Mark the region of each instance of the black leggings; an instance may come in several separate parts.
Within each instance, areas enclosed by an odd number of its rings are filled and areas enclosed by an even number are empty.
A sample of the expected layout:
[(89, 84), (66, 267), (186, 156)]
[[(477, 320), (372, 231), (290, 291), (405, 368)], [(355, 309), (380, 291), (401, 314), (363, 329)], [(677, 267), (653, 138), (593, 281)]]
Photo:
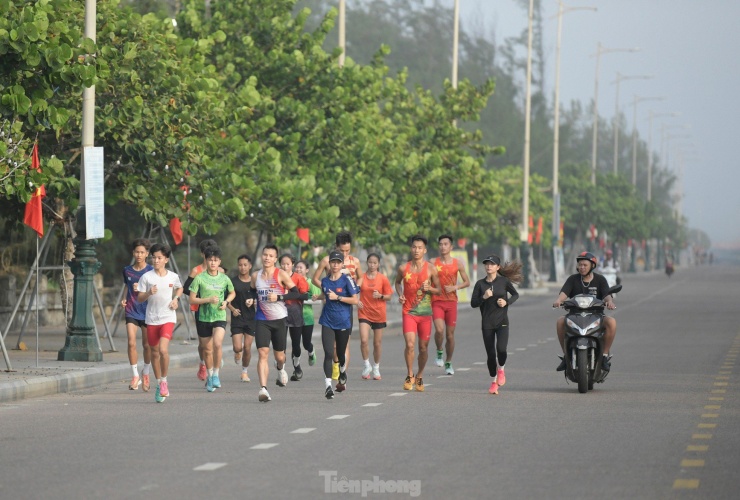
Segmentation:
[(493, 377), (497, 375), (497, 357), (499, 366), (504, 366), (507, 359), (507, 349), (509, 334), (509, 325), (503, 325), (495, 329), (482, 329), (484, 343), (487, 354), (487, 364), (490, 376)]
[(302, 338), (304, 348), (308, 353), (313, 352), (314, 348), (311, 340), (314, 326), (312, 323), (311, 325), (307, 325), (294, 327), (289, 327), (289, 331), (292, 343), (292, 356), (297, 358), (301, 356), (301, 340)]
[(322, 343), (324, 350), (324, 356), (323, 367), (326, 378), (331, 378), (335, 341), (336, 343), (336, 351), (340, 366), (344, 366), (346, 363), (345, 353), (351, 331), (351, 329), (337, 330), (330, 328), (326, 326), (322, 326)]

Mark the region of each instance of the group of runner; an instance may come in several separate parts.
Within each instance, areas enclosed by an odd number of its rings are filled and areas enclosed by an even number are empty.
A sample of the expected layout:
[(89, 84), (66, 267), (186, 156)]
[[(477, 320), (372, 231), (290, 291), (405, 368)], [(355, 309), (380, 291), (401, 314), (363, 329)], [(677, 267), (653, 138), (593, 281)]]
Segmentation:
[[(129, 389), (149, 391), (149, 368), (151, 362), (157, 380), (154, 400), (161, 403), (170, 395), (167, 383), (168, 344), (172, 337), (179, 297), (186, 292), (195, 315), (201, 361), (197, 373), (209, 393), (221, 387), (222, 348), (226, 325), (226, 309), (231, 312), (231, 336), (235, 362), (242, 365), (241, 380), (248, 383), (252, 343), (256, 344), (258, 358), (259, 402), (272, 401), (266, 385), (269, 377), (269, 352), (272, 347), (278, 387), (288, 384), (286, 351), (288, 330), (292, 341), (292, 381), (302, 380), (301, 345), (306, 352), (309, 366), (313, 366), (317, 358), (312, 340), (314, 326), (313, 303), (324, 303), (319, 320), (324, 357), (325, 397), (330, 399), (347, 388), (347, 371), (350, 357), (349, 340), (353, 325), (353, 306), (357, 306), (362, 360), (361, 378), (379, 380), (383, 330), (387, 327), (387, 303), (394, 297), (390, 281), (380, 270), (381, 257), (374, 253), (368, 254), (365, 274), (359, 259), (351, 255), (352, 235), (343, 231), (336, 235), (335, 248), (322, 260), (309, 280), (309, 264), (288, 254), (279, 255), (276, 245), (268, 244), (261, 250), (262, 269), (253, 272), (250, 256), (242, 255), (237, 258), (237, 274), (229, 279), (221, 265), (221, 251), (214, 240), (206, 240), (199, 246), (204, 262), (193, 268), (183, 286), (177, 275), (165, 269), (171, 251), (166, 245), (149, 245), (148, 241), (140, 239), (132, 243), (134, 263), (123, 270), (128, 293), (121, 305), (125, 306), (132, 379)], [(403, 384), (404, 390), (424, 391), (423, 377), (433, 325), (435, 330), (436, 362), (449, 376), (454, 374), (452, 363), (458, 299), (457, 290), (471, 286), (464, 262), (451, 256), (453, 237), (445, 233), (438, 238), (439, 256), (431, 262), (426, 260), (428, 240), (419, 234), (411, 237), (410, 260), (397, 268), (394, 284), (402, 310), (402, 327), (407, 375)], [(513, 284), (519, 281), (521, 265), (510, 264), (501, 268), (497, 255), (485, 258), (486, 276), (475, 284), (471, 305), (481, 308), (483, 334), (492, 381), (489, 393), (496, 394), (505, 381), (504, 367), (508, 335), (507, 308), (519, 297)], [(136, 338), (137, 328), (141, 328), (145, 364), (140, 377), (137, 369)], [(373, 334), (373, 357), (370, 361), (370, 330)], [(417, 367), (413, 371), (418, 337)], [(152, 257), (152, 267), (145, 262), (150, 252)]]

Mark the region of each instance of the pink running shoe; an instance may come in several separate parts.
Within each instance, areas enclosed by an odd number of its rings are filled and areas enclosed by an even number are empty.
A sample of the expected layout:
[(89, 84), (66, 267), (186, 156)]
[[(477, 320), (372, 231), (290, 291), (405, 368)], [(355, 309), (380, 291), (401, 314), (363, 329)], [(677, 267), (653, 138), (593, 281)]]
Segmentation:
[(168, 385), (166, 381), (162, 381), (160, 384), (160, 396), (163, 397), (167, 397), (169, 396)]
[(199, 369), (197, 375), (198, 379), (204, 381), (206, 380), (207, 376), (207, 370), (205, 364), (200, 363), (202, 364), (199, 364)]
[(497, 379), (499, 387), (501, 387), (505, 385), (506, 381), (505, 373), (503, 368), (499, 368), (497, 371)]
[(148, 375), (143, 375), (142, 378), (142, 390), (147, 393), (150, 389), (150, 376)]
[(499, 386), (497, 382), (493, 381), (495, 382), (492, 382), (490, 387), (489, 389), (489, 393), (492, 394), (498, 394), (498, 390)]

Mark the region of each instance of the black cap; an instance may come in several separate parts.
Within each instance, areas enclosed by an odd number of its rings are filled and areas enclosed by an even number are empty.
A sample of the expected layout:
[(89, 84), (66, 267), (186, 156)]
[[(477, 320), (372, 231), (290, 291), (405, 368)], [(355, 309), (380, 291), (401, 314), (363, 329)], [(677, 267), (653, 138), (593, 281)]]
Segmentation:
[(329, 256), (329, 260), (330, 262), (336, 260), (343, 262), (344, 262), (344, 254), (341, 252), (336, 250), (331, 252)]
[(489, 262), (496, 265), (500, 265), (500, 259), (498, 256), (494, 255), (489, 255), (482, 260), (483, 264)]

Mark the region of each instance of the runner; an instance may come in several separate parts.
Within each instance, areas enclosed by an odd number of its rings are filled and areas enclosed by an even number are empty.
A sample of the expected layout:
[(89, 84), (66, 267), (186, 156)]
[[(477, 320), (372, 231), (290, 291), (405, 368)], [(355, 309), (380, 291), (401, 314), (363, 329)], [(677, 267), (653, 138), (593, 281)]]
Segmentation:
[(231, 336), (235, 362), (241, 362), (242, 370), (240, 377), (242, 382), (251, 382), (247, 371), (251, 360), (251, 350), (255, 332), (255, 299), (251, 291), (251, 276), (252, 262), (250, 257), (245, 254), (239, 256), (237, 260), (238, 266), (238, 274), (231, 279), (235, 290), (235, 299), (227, 306), (231, 313)]
[[(207, 268), (207, 264), (205, 260), (205, 250), (211, 246), (218, 246), (214, 239), (207, 239), (200, 242), (199, 247), (200, 254), (203, 261), (202, 263), (192, 268), (189, 275), (184, 284), (184, 293), (188, 298), (190, 295), (189, 287), (195, 277), (201, 273)], [(197, 374), (198, 379), (206, 382), (207, 372), (203, 351), (203, 347), (199, 343), (198, 347), (198, 351), (200, 362)], [(199, 306), (191, 303), (190, 308), (194, 315), (197, 333), (199, 338), (200, 338), (199, 328), (202, 328), (199, 324), (199, 313), (198, 315)]]
[(291, 381), (298, 381), (303, 377), (303, 372), (300, 366), (300, 358), (301, 350), (300, 346), (304, 324), (303, 315), (303, 303), (308, 297), (309, 285), (305, 278), (302, 274), (293, 271), (293, 267), (296, 259), (290, 254), (283, 254), (279, 260), (281, 268), (290, 276), (298, 291), (303, 298), (296, 300), (286, 300), (285, 303), (288, 314), (286, 321), (292, 341), (292, 360), (294, 371), (291, 377)]
[(522, 279), (522, 264), (518, 262), (512, 262), (500, 267), (500, 258), (496, 255), (491, 255), (482, 260), (486, 271), (486, 277), (478, 281), (475, 285), (471, 300), (471, 307), (480, 307), (482, 318), (482, 331), (484, 343), (487, 354), (487, 364), (492, 381), (489, 390), (489, 394), (498, 394), (498, 389), (506, 383), (504, 368), (507, 358), (507, 349), (509, 334), (508, 307), (519, 298), (519, 294), (512, 283), (520, 283)]
[[(381, 355), (381, 346), (383, 330), (386, 326), (386, 302), (392, 299), (393, 293), (390, 283), (387, 277), (378, 271), (380, 263), (380, 255), (372, 253), (367, 256), (367, 268), (360, 291), (360, 302), (358, 306), (358, 313), (361, 349), (364, 365), (361, 378), (380, 380), (379, 366)], [(369, 359), (369, 349), (368, 345), (369, 335), (371, 328), (373, 332), (373, 363), (372, 368)]]
[[(308, 280), (308, 274), (309, 264), (304, 260), (300, 260), (296, 263), (295, 270), (306, 278), (309, 285), (309, 299), (303, 302), (303, 317), (304, 323), (301, 334), (304, 349), (307, 350), (309, 366), (314, 366), (316, 359), (316, 355), (312, 341), (315, 320), (314, 319), (313, 304), (321, 299), (321, 289)], [(294, 356), (296, 351), (294, 349)]]
[(260, 383), (260, 390), (258, 396), (259, 402), (270, 402), (271, 398), (266, 388), (267, 379), (269, 374), (268, 356), (271, 342), (273, 349), (276, 367), (278, 371), (277, 385), (283, 387), (288, 383), (288, 376), (284, 368), (287, 331), (286, 324), (287, 311), (284, 300), (297, 299), (300, 295), (289, 275), (277, 267), (278, 249), (274, 244), (268, 244), (263, 249), (262, 253), (263, 269), (252, 274), (251, 288), (255, 290), (258, 297), (256, 315), (255, 340), (259, 356), (257, 369)]
[(340, 370), (336, 387), (337, 392), (345, 391), (347, 380), (345, 354), (351, 332), (352, 305), (359, 304), (359, 290), (351, 276), (343, 271), (345, 256), (342, 252), (335, 250), (329, 256), (329, 275), (323, 278), (321, 282), (321, 289), (326, 300), (319, 321), (322, 326), (322, 344), (324, 349), (325, 397), (333, 400), (334, 394), (332, 387), (332, 363), (334, 352), (338, 353)]
[[(420, 235), (416, 235), (411, 238), (411, 260), (398, 268), (395, 280), (395, 287), (399, 297), (399, 302), (403, 305), (402, 320), (402, 326), (405, 343), (405, 349), (404, 353), (408, 374), (404, 383), (404, 390), (411, 390), (415, 387), (417, 391), (424, 392), (424, 387), (422, 378), (424, 369), (428, 356), (428, 344), (431, 337), (432, 317), (430, 294), (436, 294), (440, 292), (438, 275), (434, 266), (430, 266), (424, 257), (427, 251), (427, 239)], [(418, 333), (419, 341), (418, 370), (415, 377), (413, 373), (413, 362), (415, 351), (415, 341)]]
[[(343, 254), (344, 258), (343, 267), (343, 273), (349, 274), (353, 279), (358, 287), (362, 284), (363, 273), (359, 259), (351, 255), (352, 236), (349, 231), (341, 231), (336, 235), (335, 242), (335, 249)], [(329, 264), (329, 258), (327, 255), (320, 263), (313, 276), (312, 281), (316, 286), (320, 287), (322, 276), (325, 272), (328, 275), (330, 271)], [(339, 372), (339, 364), (337, 356), (335, 352), (333, 359), (332, 374), (332, 380), (338, 380)], [(349, 362), (350, 356), (349, 344), (348, 343), (345, 355), (347, 367)], [(353, 315), (350, 319), (351, 323), (350, 330), (353, 326)]]
[[(457, 318), (457, 290), (469, 287), (470, 281), (466, 271), (464, 262), (452, 257), (453, 240), (451, 235), (444, 234), (438, 237), (439, 252), (440, 256), (435, 259), (434, 265), (439, 275), (441, 293), (437, 295), (432, 295), (432, 303), (433, 319), (435, 330), (435, 341), (437, 350), (436, 365), (445, 368), (445, 373), (453, 376), (452, 358), (455, 345), (455, 340), (454, 336)], [(443, 342), (446, 337), (446, 356), (443, 362)], [(462, 282), (458, 284), (458, 273)]]
[(204, 253), (207, 264), (207, 270), (196, 277), (190, 285), (190, 302), (199, 306), (199, 319), (201, 326), (198, 332), (199, 344), (202, 348), (208, 374), (205, 386), (208, 392), (212, 392), (221, 387), (220, 376), (220, 369), (222, 357), (222, 347), (226, 324), (226, 307), (234, 300), (235, 292), (231, 280), (223, 273), (219, 271), (221, 262), (221, 250), (217, 247), (209, 246)]
[(167, 245), (155, 244), (150, 248), (153, 269), (142, 276), (138, 284), (138, 291), (137, 300), (141, 303), (147, 302), (146, 317), (146, 327), (148, 342), (152, 351), (152, 363), (157, 383), (155, 394), (155, 402), (162, 403), (170, 395), (167, 382), (169, 359), (168, 345), (173, 333), (176, 320), (176, 310), (183, 290), (178, 274), (165, 269), (172, 251)]
[[(146, 331), (146, 303), (139, 303), (137, 299), (138, 282), (145, 273), (154, 268), (146, 262), (149, 253), (150, 241), (145, 239), (137, 239), (131, 244), (134, 263), (123, 268), (123, 277), (126, 288), (126, 294), (121, 303), (125, 313), (125, 319), (128, 341), (128, 357), (132, 371), (132, 379), (128, 389), (136, 391), (140, 385), (143, 391), (148, 392), (150, 387), (151, 350), (148, 343)], [(142, 331), (142, 348), (144, 363), (141, 377), (139, 377), (136, 344), (137, 329)]]

